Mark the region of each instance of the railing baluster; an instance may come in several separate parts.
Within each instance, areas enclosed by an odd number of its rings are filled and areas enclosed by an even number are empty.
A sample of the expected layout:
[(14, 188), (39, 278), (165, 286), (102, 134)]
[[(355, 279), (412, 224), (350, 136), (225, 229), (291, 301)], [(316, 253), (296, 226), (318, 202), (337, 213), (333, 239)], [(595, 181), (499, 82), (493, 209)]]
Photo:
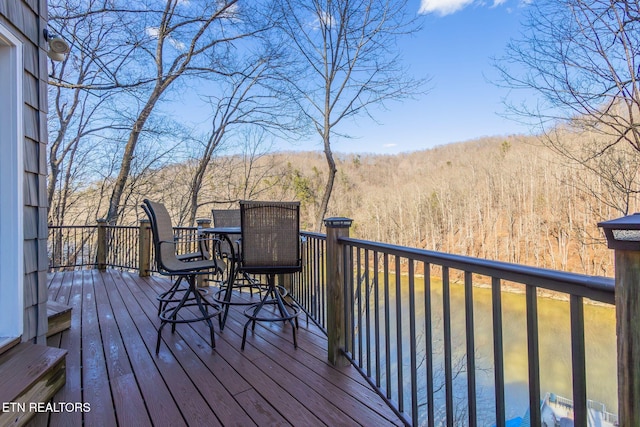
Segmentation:
[(417, 356), (416, 333), (416, 326), (415, 287), (415, 283), (414, 260), (410, 259), (408, 260), (409, 290), (408, 288), (409, 297), (409, 335), (410, 345), (409, 349), (410, 353), (410, 366), (412, 375), (410, 379), (411, 383), (411, 404), (413, 425), (417, 427), (419, 418), (418, 415), (418, 407), (417, 378), (414, 374), (417, 370)]
[(384, 317), (385, 333), (385, 362), (386, 384), (386, 395), (387, 399), (391, 399), (392, 394), (391, 379), (391, 344), (390, 325), (391, 321), (390, 316), (390, 294), (389, 271), (389, 257), (387, 253), (385, 253), (383, 258), (384, 280), (384, 307), (385, 313)]
[(317, 258), (323, 256), (321, 241), (316, 239), (314, 242), (313, 248), (314, 254), (318, 254), (318, 256), (313, 256), (314, 263), (313, 270), (314, 284), (315, 282), (314, 288), (316, 292), (310, 292), (310, 288), (308, 297), (310, 302), (315, 301), (314, 310), (314, 314), (322, 320), (320, 324), (325, 325), (325, 311), (324, 297), (326, 293), (324, 281), (322, 275), (323, 260)]
[(451, 319), (450, 294), (449, 271), (449, 267), (443, 267), (442, 271), (443, 301), (443, 319), (444, 341), (445, 384), (446, 404), (446, 422), (448, 427), (453, 427), (454, 423), (453, 379), (452, 368), (452, 354)]
[(531, 425), (536, 426), (541, 425), (540, 400), (541, 396), (540, 389), (539, 352), (538, 327), (537, 304), (537, 288), (531, 285), (527, 285), (526, 290), (526, 308), (527, 326), (529, 386), (529, 401)]
[(380, 388), (381, 382), (381, 363), (380, 332), (380, 312), (379, 289), (379, 267), (378, 252), (374, 250), (373, 257), (373, 267), (374, 303), (374, 325), (375, 337), (374, 341), (375, 349), (375, 382), (377, 387)]
[(424, 263), (424, 295), (425, 317), (425, 351), (427, 407), (427, 423), (428, 427), (435, 427), (435, 412), (434, 408), (435, 404), (434, 393), (433, 356), (433, 344), (431, 311), (431, 285), (430, 270), (431, 268), (429, 263)]
[(355, 310), (353, 309), (355, 305), (355, 291), (357, 278), (354, 277), (354, 268), (353, 261), (354, 263), (353, 253), (356, 248), (349, 246), (348, 255), (344, 257), (348, 265), (349, 270), (345, 269), (345, 271), (351, 272), (348, 279), (350, 284), (348, 288), (349, 292), (348, 304), (345, 304), (345, 309), (348, 313), (345, 317), (349, 322), (349, 326), (350, 338), (345, 341), (351, 343), (350, 351), (352, 355), (355, 355)]
[(366, 362), (367, 376), (371, 377), (371, 327), (370, 304), (370, 294), (369, 271), (369, 250), (365, 248), (364, 253), (364, 282), (365, 286), (364, 290), (365, 300), (365, 320), (366, 342)]
[(505, 427), (506, 423), (506, 414), (504, 388), (504, 367), (503, 344), (501, 296), (501, 279), (492, 276), (492, 302), (493, 324), (494, 358), (495, 399), (496, 409), (496, 427)]
[(326, 301), (327, 290), (326, 283), (326, 272), (324, 268), (326, 264), (326, 241), (322, 240), (324, 241), (319, 241), (319, 245), (321, 249), (321, 259), (320, 263), (317, 267), (320, 271), (321, 282), (320, 286), (322, 291), (321, 296), (321, 300), (322, 298), (320, 309), (322, 322), (322, 326), (326, 329), (326, 317), (327, 319), (326, 306), (327, 306)]
[(357, 249), (356, 258), (357, 271), (356, 276), (357, 309), (358, 329), (357, 327), (358, 339), (358, 347), (359, 367), (362, 368), (363, 366), (363, 339), (362, 316), (362, 290), (361, 269), (362, 271), (361, 254), (362, 250)]
[(396, 341), (397, 373), (398, 403), (400, 412), (404, 412), (404, 392), (403, 387), (404, 383), (403, 372), (403, 354), (402, 331), (402, 310), (401, 287), (401, 263), (400, 257), (396, 256), (395, 259), (395, 285), (396, 317)]
[(570, 301), (571, 335), (572, 365), (573, 391), (574, 425), (580, 427), (587, 427), (587, 401), (586, 378), (585, 353), (584, 322), (584, 311), (583, 298), (579, 296), (571, 295)]
[(465, 271), (464, 275), (465, 287), (465, 311), (466, 333), (467, 373), (468, 397), (468, 411), (469, 427), (477, 426), (476, 390), (475, 366), (474, 312), (473, 307), (473, 285), (471, 272)]

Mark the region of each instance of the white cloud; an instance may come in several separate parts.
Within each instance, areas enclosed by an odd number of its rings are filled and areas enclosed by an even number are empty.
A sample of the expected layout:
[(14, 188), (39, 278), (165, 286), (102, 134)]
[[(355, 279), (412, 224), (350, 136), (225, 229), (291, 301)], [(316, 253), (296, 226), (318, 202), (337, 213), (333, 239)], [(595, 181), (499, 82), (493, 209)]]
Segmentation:
[(330, 27), (334, 25), (334, 18), (328, 12), (323, 12), (321, 16), (315, 16), (314, 21), (308, 25), (314, 30), (319, 30), (323, 27)]
[[(506, 4), (508, 0), (494, 0), (490, 1), (484, 0), (421, 0), (421, 4), (418, 13), (421, 14), (425, 14), (434, 13), (443, 16), (455, 13), (474, 3), (479, 6), (487, 6), (491, 3), (490, 7), (495, 8)], [(519, 0), (518, 2), (520, 6), (525, 6), (532, 3), (535, 0)]]
[(145, 30), (147, 34), (148, 35), (153, 38), (158, 38), (159, 34), (159, 28), (157, 27), (147, 27)]
[(397, 144), (395, 143), (386, 143), (388, 144), (383, 144), (383, 147), (386, 148), (392, 148), (397, 146)]
[[(165, 40), (169, 42), (172, 46), (178, 50), (184, 50), (186, 47), (184, 43), (171, 37), (167, 37)], [(159, 37), (159, 28), (157, 27), (147, 27), (145, 30), (147, 34), (148, 35), (152, 38), (158, 39)]]
[[(419, 11), (420, 14), (436, 13), (442, 16), (448, 15), (456, 12), (461, 10), (475, 1), (473, 0), (421, 0), (421, 5)], [(496, 4), (501, 0), (497, 0), (494, 4)]]
[(172, 38), (169, 38), (169, 41), (176, 49), (181, 51), (185, 50), (186, 46), (183, 42), (176, 40)]

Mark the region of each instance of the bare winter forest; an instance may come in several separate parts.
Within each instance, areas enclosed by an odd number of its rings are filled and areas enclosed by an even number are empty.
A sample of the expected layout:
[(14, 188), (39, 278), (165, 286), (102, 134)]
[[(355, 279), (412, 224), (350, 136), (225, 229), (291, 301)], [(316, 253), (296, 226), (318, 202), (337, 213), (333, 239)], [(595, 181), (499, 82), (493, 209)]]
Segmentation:
[[(613, 275), (612, 256), (596, 223), (634, 211), (633, 198), (615, 200), (607, 182), (581, 165), (573, 165), (541, 144), (535, 137), (512, 136), (491, 138), (447, 145), (428, 150), (396, 155), (338, 155), (338, 174), (328, 216), (345, 216), (354, 219), (351, 235), (359, 238), (478, 257), (597, 275)], [(210, 217), (210, 209), (231, 207), (239, 199), (301, 200), (303, 213), (303, 229), (312, 230), (325, 179), (324, 156), (319, 152), (288, 152), (284, 153), (218, 157), (210, 168), (199, 194), (200, 203), (196, 217)], [(177, 225), (191, 225), (188, 209), (189, 185), (196, 164), (184, 162), (144, 172), (132, 180), (127, 190), (122, 225), (136, 224), (144, 215), (139, 206), (144, 197), (160, 199), (167, 204)], [(67, 211), (65, 224), (93, 224), (108, 202), (109, 185), (102, 182), (68, 195), (75, 200)]]
[[(158, 199), (168, 205), (176, 225), (194, 225), (198, 217), (209, 217), (211, 208), (232, 207), (241, 199), (301, 200), (303, 208), (303, 229), (319, 231), (324, 217), (337, 215), (354, 218), (353, 236), (371, 240), (596, 275), (612, 275), (612, 256), (596, 223), (638, 211), (640, 180), (638, 175), (640, 82), (634, 46), (638, 46), (638, 3), (533, 2), (529, 5), (519, 38), (511, 40), (494, 64), (500, 76), (497, 86), (531, 90), (534, 95), (522, 103), (505, 99), (507, 115), (531, 125), (536, 135), (487, 138), (392, 156), (335, 153), (331, 143), (335, 136), (352, 137), (344, 124), (357, 117), (365, 117), (390, 101), (402, 101), (428, 92), (429, 75), (407, 73), (397, 42), (407, 35), (419, 33), (422, 23), (404, 0), (389, 2), (311, 2), (307, 1), (241, 2), (145, 2), (49, 0), (49, 23), (70, 46), (70, 53), (50, 63), (47, 201), (50, 225), (94, 224), (99, 217), (111, 224), (133, 224), (144, 217), (139, 207), (143, 197)], [(315, 141), (318, 151), (275, 153), (268, 145), (276, 141)], [(193, 122), (184, 101), (208, 115), (206, 124)], [(354, 152), (368, 142), (354, 140)]]

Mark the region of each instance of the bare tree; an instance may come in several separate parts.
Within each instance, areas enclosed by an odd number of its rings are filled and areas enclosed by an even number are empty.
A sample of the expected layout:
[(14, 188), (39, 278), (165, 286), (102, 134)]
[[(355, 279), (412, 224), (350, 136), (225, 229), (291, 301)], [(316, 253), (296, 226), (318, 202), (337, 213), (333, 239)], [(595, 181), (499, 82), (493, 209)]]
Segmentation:
[(286, 43), (295, 48), (299, 68), (295, 73), (287, 70), (291, 98), (297, 105), (321, 138), (329, 173), (314, 227), (319, 231), (327, 211), (337, 170), (331, 144), (332, 137), (338, 135), (337, 126), (346, 119), (361, 114), (370, 114), (369, 107), (393, 99), (402, 99), (415, 93), (420, 87), (421, 81), (411, 78), (402, 66), (396, 47), (398, 38), (417, 30), (416, 20), (409, 15), (406, 0), (379, 1), (375, 0), (277, 0), (281, 14), (277, 19)]
[(115, 180), (110, 199), (107, 220), (113, 223), (118, 218), (121, 200), (130, 172), (139, 138), (149, 118), (164, 94), (181, 78), (207, 76), (213, 74), (234, 74), (226, 66), (226, 58), (235, 43), (258, 33), (264, 29), (251, 27), (251, 14), (247, 5), (242, 5), (236, 0), (209, 2), (187, 2), (180, 0), (148, 0), (140, 3), (120, 2), (122, 7), (115, 11), (122, 16), (136, 15), (137, 25), (131, 27), (126, 43), (137, 47), (133, 55), (138, 58), (137, 68), (132, 71), (131, 81), (149, 83), (138, 89), (143, 89), (132, 103), (137, 106), (130, 133), (124, 148), (118, 175)]
[(288, 131), (295, 129), (295, 123), (290, 119), (289, 108), (284, 100), (275, 97), (275, 91), (270, 88), (270, 82), (274, 76), (274, 71), (280, 54), (267, 49), (255, 57), (247, 57), (243, 61), (246, 65), (237, 68), (239, 73), (229, 76), (224, 76), (219, 82), (222, 94), (209, 96), (209, 102), (212, 110), (211, 129), (207, 137), (198, 144), (197, 162), (190, 185), (189, 223), (195, 223), (197, 211), (200, 205), (199, 200), (206, 172), (218, 147), (226, 140), (230, 143), (243, 138), (242, 131), (250, 127), (259, 128), (267, 132), (287, 135)]
[[(49, 126), (52, 135), (48, 148), (48, 160), (49, 172), (47, 188), (50, 222), (63, 222), (71, 189), (72, 177), (78, 174), (76, 158), (86, 159), (87, 154), (82, 147), (95, 134), (117, 130), (118, 124), (104, 115), (105, 107), (119, 90), (111, 81), (110, 67), (119, 67), (126, 58), (126, 53), (119, 49), (122, 55), (113, 55), (114, 45), (111, 40), (113, 36), (122, 30), (123, 21), (118, 25), (102, 13), (104, 0), (92, 0), (80, 3), (76, 0), (51, 0), (50, 4), (49, 23), (53, 32), (57, 33), (68, 41), (72, 50), (61, 63), (51, 61), (50, 67)], [(58, 188), (60, 198), (54, 200)], [(103, 88), (99, 91), (88, 90), (91, 88)], [(60, 175), (65, 171), (61, 181)]]
[[(640, 48), (640, 1), (570, 0), (544, 0), (533, 2), (529, 7), (529, 18), (521, 38), (510, 43), (505, 57), (496, 62), (508, 87), (532, 90), (540, 95), (539, 104), (511, 106), (511, 110), (521, 117), (534, 118), (543, 131), (543, 142), (565, 157), (581, 165), (610, 183), (609, 189), (619, 189), (622, 193), (618, 200), (637, 194), (640, 190), (640, 182), (626, 170), (612, 174), (611, 169), (621, 156), (621, 150), (627, 151), (622, 157), (632, 157), (636, 170), (640, 148), (640, 129), (638, 125), (640, 110), (640, 73), (638, 52)], [(629, 203), (616, 203), (616, 207), (626, 215)], [(583, 143), (577, 145), (573, 140), (578, 132)], [(621, 144), (627, 145), (632, 151), (621, 148)]]

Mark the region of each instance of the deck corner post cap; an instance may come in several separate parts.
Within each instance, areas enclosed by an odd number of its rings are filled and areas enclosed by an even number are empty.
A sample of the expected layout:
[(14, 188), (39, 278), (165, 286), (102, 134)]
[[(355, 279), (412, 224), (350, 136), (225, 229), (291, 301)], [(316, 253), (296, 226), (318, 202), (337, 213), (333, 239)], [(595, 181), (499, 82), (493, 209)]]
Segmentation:
[(107, 220), (104, 218), (99, 218), (95, 221), (98, 223), (107, 223)]
[(351, 225), (353, 221), (352, 219), (344, 217), (330, 217), (332, 218), (328, 218), (324, 219), (324, 221), (325, 227), (330, 228), (349, 228)]

